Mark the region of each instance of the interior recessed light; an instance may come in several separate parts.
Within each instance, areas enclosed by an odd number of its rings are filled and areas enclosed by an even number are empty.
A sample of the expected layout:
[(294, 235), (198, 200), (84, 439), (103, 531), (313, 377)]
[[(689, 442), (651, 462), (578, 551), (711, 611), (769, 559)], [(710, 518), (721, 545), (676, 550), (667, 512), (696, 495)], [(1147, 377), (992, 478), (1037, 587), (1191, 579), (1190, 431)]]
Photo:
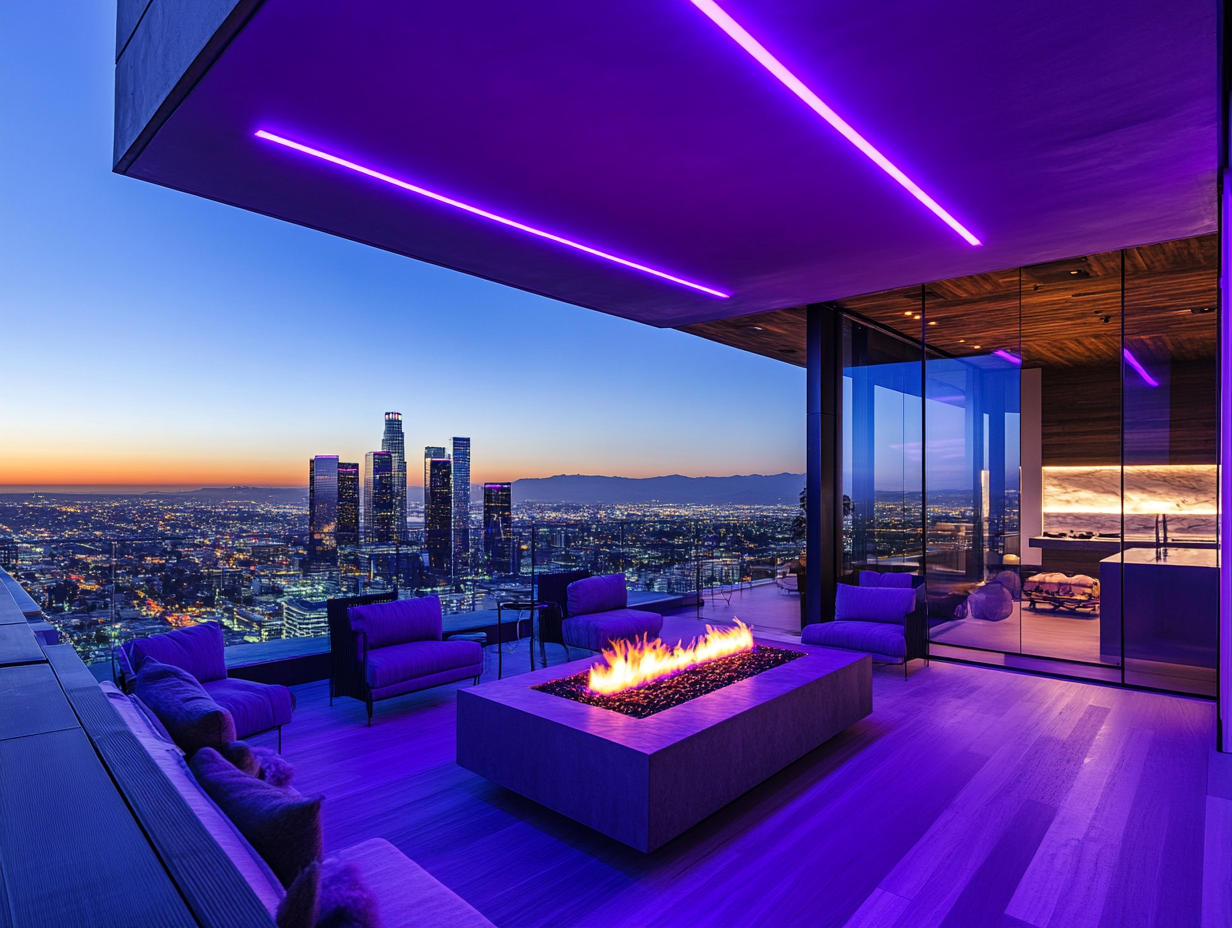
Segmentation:
[(1069, 273), (1072, 276), (1076, 276), (1079, 274), (1079, 270), (1070, 270)]
[(928, 322), (928, 325), (935, 325), (938, 323), (934, 320)]
[(965, 343), (965, 339), (958, 339), (959, 343)]
[(916, 314), (911, 317), (914, 319), (919, 319), (921, 318), (919, 314)]
[(975, 349), (979, 349), (982, 347), (979, 345), (973, 345), (973, 348)]
[(755, 331), (763, 331), (763, 327), (755, 325), (754, 324), (751, 328)]
[(904, 314), (909, 317), (913, 315), (914, 314), (910, 311), (906, 311)]

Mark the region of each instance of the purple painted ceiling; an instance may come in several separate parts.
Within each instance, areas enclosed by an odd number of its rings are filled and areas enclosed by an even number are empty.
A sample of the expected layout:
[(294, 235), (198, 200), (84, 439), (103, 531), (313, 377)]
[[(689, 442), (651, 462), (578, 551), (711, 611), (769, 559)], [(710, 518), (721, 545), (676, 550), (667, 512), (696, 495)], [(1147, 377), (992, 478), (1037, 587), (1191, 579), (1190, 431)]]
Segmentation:
[[(133, 163), (128, 174), (578, 304), (657, 325), (675, 326), (1212, 231), (1215, 227), (1217, 81), (1214, 2), (1065, 2), (720, 0), (721, 5), (825, 101), (985, 243), (972, 248), (835, 132), (686, 0), (425, 0), (347, 4), (268, 0)], [(484, 220), (254, 138), (261, 127), (496, 213), (731, 294), (722, 300)]]

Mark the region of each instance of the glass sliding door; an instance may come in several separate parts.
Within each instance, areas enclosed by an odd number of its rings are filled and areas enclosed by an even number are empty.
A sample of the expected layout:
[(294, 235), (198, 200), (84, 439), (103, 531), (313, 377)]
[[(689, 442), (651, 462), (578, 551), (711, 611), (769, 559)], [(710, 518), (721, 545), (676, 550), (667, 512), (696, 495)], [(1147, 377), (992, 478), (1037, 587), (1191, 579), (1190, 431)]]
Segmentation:
[(918, 572), (922, 550), (922, 446), (920, 346), (859, 321), (844, 319), (843, 423), (844, 571), (856, 583), (854, 575), (862, 570)]

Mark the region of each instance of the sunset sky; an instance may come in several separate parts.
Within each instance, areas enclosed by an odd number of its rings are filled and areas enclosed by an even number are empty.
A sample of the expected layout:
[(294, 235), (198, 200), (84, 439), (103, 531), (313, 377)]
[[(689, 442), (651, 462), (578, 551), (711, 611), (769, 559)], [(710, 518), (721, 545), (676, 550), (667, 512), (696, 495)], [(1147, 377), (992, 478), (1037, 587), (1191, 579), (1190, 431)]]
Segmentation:
[(0, 5), (0, 479), (0, 486), (304, 485), (310, 455), (336, 453), (356, 462), (379, 445), (384, 410), (403, 412), (410, 459), (426, 444), (446, 444), (454, 434), (473, 438), (473, 481), (568, 473), (717, 475), (804, 471), (804, 371), (672, 331), (659, 330), (563, 304), (110, 173), (115, 13), (109, 3), (4, 3)]

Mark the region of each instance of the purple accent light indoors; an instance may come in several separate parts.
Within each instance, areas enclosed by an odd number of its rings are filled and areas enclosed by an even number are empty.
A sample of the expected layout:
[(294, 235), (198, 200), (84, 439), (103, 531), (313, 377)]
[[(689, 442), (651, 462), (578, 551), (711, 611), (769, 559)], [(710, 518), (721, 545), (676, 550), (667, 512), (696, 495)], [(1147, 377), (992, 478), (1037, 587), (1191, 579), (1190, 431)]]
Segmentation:
[(971, 245), (979, 246), (983, 243), (978, 239), (869, 142), (836, 113), (738, 23), (712, 0), (690, 0), (696, 7), (823, 119)]
[(1159, 387), (1159, 382), (1148, 374), (1142, 365), (1134, 356), (1128, 348), (1123, 348), (1123, 355), (1126, 361), (1142, 378), (1147, 385), (1151, 387)]
[(501, 216), (418, 186), (321, 150), (288, 139), (263, 130), (258, 130), (255, 135), (260, 138), (381, 181), (419, 195), (522, 231), (587, 253), (624, 266), (724, 299), (729, 298), (728, 294), (605, 252)]
[(1017, 366), (1021, 366), (1023, 362), (1021, 358), (1003, 350), (995, 350), (993, 354)]

